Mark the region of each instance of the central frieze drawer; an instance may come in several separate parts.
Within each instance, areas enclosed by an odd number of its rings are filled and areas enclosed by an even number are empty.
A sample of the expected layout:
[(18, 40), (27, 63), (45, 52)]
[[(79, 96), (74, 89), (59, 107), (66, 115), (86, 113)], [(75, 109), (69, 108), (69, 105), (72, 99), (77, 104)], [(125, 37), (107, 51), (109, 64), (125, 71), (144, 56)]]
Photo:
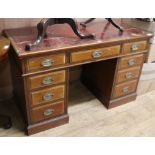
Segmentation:
[(141, 66), (136, 66), (138, 67), (129, 68), (131, 69), (126, 69), (118, 71), (116, 79), (116, 82), (117, 84), (123, 82), (131, 80), (135, 78), (138, 78), (140, 73)]
[(33, 89), (42, 87), (51, 85), (56, 84), (57, 84), (65, 82), (65, 70), (60, 70), (62, 71), (57, 71), (53, 72), (40, 75), (31, 77), (28, 78), (28, 82), (30, 86), (30, 89)]
[(85, 51), (75, 52), (71, 53), (71, 56), (70, 61), (74, 63), (75, 62), (80, 62), (92, 60), (100, 59), (108, 57), (110, 57), (114, 56), (119, 55), (120, 51), (120, 46), (118, 45), (116, 46), (114, 46), (102, 48), (90, 50)]
[(37, 91), (31, 93), (32, 105), (37, 105), (43, 103), (49, 102), (60, 99), (64, 98), (65, 88), (65, 86), (64, 85), (61, 85), (53, 87), (50, 88)]
[(63, 113), (64, 115), (64, 102), (61, 101), (61, 102), (54, 103), (38, 107), (32, 109), (31, 112), (31, 122), (33, 123), (44, 120), (50, 118), (62, 115)]
[(133, 81), (126, 82), (121, 84), (116, 85), (114, 88), (113, 96), (114, 98), (127, 95), (135, 91), (136, 91), (137, 84), (137, 80), (133, 80)]
[(64, 53), (60, 54), (58, 54), (46, 56), (44, 57), (32, 58), (28, 60), (27, 61), (27, 70), (29, 71), (33, 71), (41, 69), (45, 69), (49, 68), (54, 67), (65, 64), (66, 62), (66, 57)]

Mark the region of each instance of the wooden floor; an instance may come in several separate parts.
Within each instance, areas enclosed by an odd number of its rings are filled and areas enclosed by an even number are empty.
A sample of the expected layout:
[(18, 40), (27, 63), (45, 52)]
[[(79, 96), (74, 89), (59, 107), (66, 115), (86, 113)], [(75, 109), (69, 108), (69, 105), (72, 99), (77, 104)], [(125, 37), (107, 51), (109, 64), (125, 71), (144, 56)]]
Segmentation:
[[(70, 123), (62, 126), (58, 127), (33, 135), (34, 136), (101, 136), (99, 137), (108, 136), (112, 137), (117, 136), (155, 136), (155, 91), (150, 92), (146, 94), (139, 96), (136, 101), (108, 110), (81, 84), (78, 82), (71, 85), (71, 90), (69, 108)], [(8, 113), (12, 116), (13, 123), (13, 127), (8, 130), (0, 129), (0, 136), (25, 136), (22, 120), (17, 108), (15, 104), (11, 101), (4, 105), (9, 105), (9, 109)], [(3, 107), (3, 111), (6, 109)]]

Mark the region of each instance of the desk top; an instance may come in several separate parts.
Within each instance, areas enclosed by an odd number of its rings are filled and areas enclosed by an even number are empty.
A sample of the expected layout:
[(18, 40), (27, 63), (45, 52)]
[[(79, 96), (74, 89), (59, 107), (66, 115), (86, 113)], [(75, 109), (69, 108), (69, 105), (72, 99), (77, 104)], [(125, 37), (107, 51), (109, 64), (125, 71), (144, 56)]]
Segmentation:
[(113, 43), (132, 41), (132, 40), (135, 41), (139, 39), (148, 39), (153, 36), (152, 35), (151, 33), (135, 28), (125, 25), (119, 21), (116, 21), (124, 28), (124, 32), (122, 34), (114, 27), (105, 20), (95, 20), (91, 23), (88, 24), (86, 29), (81, 27), (78, 22), (78, 24), (79, 30), (84, 34), (89, 33), (93, 33), (97, 36), (96, 37), (95, 39), (81, 39), (76, 36), (68, 24), (60, 24), (49, 26), (47, 32), (47, 36), (38, 47), (33, 48), (32, 51), (25, 51), (25, 45), (28, 43), (33, 42), (36, 38), (37, 34), (37, 30), (36, 27), (19, 28), (15, 29), (9, 29), (4, 31), (7, 36), (11, 40), (12, 44), (14, 47), (18, 56), (21, 57), (27, 56), (31, 56), (35, 54), (41, 54), (56, 51), (67, 51), (72, 49), (76, 50), (80, 48), (106, 44)]

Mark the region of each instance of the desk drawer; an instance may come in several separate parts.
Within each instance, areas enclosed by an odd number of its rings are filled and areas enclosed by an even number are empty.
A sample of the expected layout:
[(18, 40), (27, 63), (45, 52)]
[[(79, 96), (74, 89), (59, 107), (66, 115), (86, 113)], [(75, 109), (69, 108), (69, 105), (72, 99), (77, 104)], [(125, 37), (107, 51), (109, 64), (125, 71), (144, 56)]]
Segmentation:
[(139, 67), (135, 67), (128, 69), (118, 71), (116, 79), (116, 84), (127, 81), (131, 80), (135, 78), (138, 78), (140, 73), (141, 66), (137, 66)]
[(120, 47), (118, 44), (117, 46), (113, 46), (104, 48), (96, 49), (85, 51), (75, 52), (71, 53), (71, 57), (70, 60), (72, 63), (79, 62), (87, 61), (92, 60), (100, 59), (112, 56), (118, 55), (120, 52)]
[(33, 71), (41, 69), (45, 69), (49, 68), (54, 67), (65, 64), (66, 62), (66, 58), (65, 54), (54, 54), (56, 55), (51, 55), (44, 57), (32, 58), (27, 61), (27, 70), (29, 71)]
[(116, 85), (114, 88), (113, 96), (114, 98), (127, 95), (135, 91), (136, 91), (137, 84), (137, 80), (132, 80), (134, 81), (127, 82), (120, 84)]
[(135, 66), (140, 65), (143, 63), (144, 59), (144, 54), (139, 54), (137, 55), (131, 56), (120, 58), (119, 62), (118, 69), (122, 69)]
[(125, 53), (131, 53), (145, 50), (147, 49), (147, 41), (141, 41), (137, 42), (127, 43), (123, 44), (122, 52)]
[(32, 106), (35, 105), (41, 104), (49, 102), (60, 99), (64, 98), (65, 87), (64, 85), (61, 85), (53, 87), (50, 88), (37, 91), (31, 93), (32, 105)]
[(37, 122), (50, 118), (58, 116), (64, 114), (64, 102), (56, 102), (58, 103), (48, 104), (50, 105), (45, 105), (40, 107), (34, 108), (31, 110), (31, 122), (33, 123)]
[(28, 78), (28, 82), (30, 86), (30, 89), (38, 88), (51, 85), (56, 84), (62, 83), (65, 82), (65, 70), (61, 70), (63, 71), (57, 71), (53, 72), (40, 75), (31, 77)]

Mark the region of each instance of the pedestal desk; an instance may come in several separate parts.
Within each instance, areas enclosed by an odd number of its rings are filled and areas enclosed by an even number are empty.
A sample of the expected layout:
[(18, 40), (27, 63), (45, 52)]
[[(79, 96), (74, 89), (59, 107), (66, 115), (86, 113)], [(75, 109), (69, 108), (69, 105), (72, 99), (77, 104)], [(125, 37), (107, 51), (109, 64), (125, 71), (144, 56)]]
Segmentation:
[(81, 82), (108, 108), (112, 108), (125, 103), (132, 101), (136, 99), (136, 91), (143, 63), (146, 60), (149, 49), (149, 40), (152, 36), (152, 34), (143, 31), (139, 29), (133, 28), (126, 25), (122, 25), (125, 31), (121, 34), (112, 26), (105, 21), (97, 20), (88, 25), (86, 29), (81, 28), (81, 33), (92, 33), (96, 34), (96, 39), (80, 39), (74, 34), (69, 26), (65, 24), (61, 25), (54, 25), (48, 28), (47, 36), (40, 45), (36, 47), (31, 51), (25, 51), (25, 45), (35, 40), (37, 34), (36, 27), (31, 27), (5, 30), (4, 33), (11, 41), (12, 46), (9, 53), (10, 57), (13, 87), (13, 92), (15, 99), (22, 111), (24, 117), (27, 134), (29, 135), (54, 127), (70, 122), (67, 110), (68, 109), (69, 83), (69, 72), (74, 69), (75, 66), (82, 66)]

